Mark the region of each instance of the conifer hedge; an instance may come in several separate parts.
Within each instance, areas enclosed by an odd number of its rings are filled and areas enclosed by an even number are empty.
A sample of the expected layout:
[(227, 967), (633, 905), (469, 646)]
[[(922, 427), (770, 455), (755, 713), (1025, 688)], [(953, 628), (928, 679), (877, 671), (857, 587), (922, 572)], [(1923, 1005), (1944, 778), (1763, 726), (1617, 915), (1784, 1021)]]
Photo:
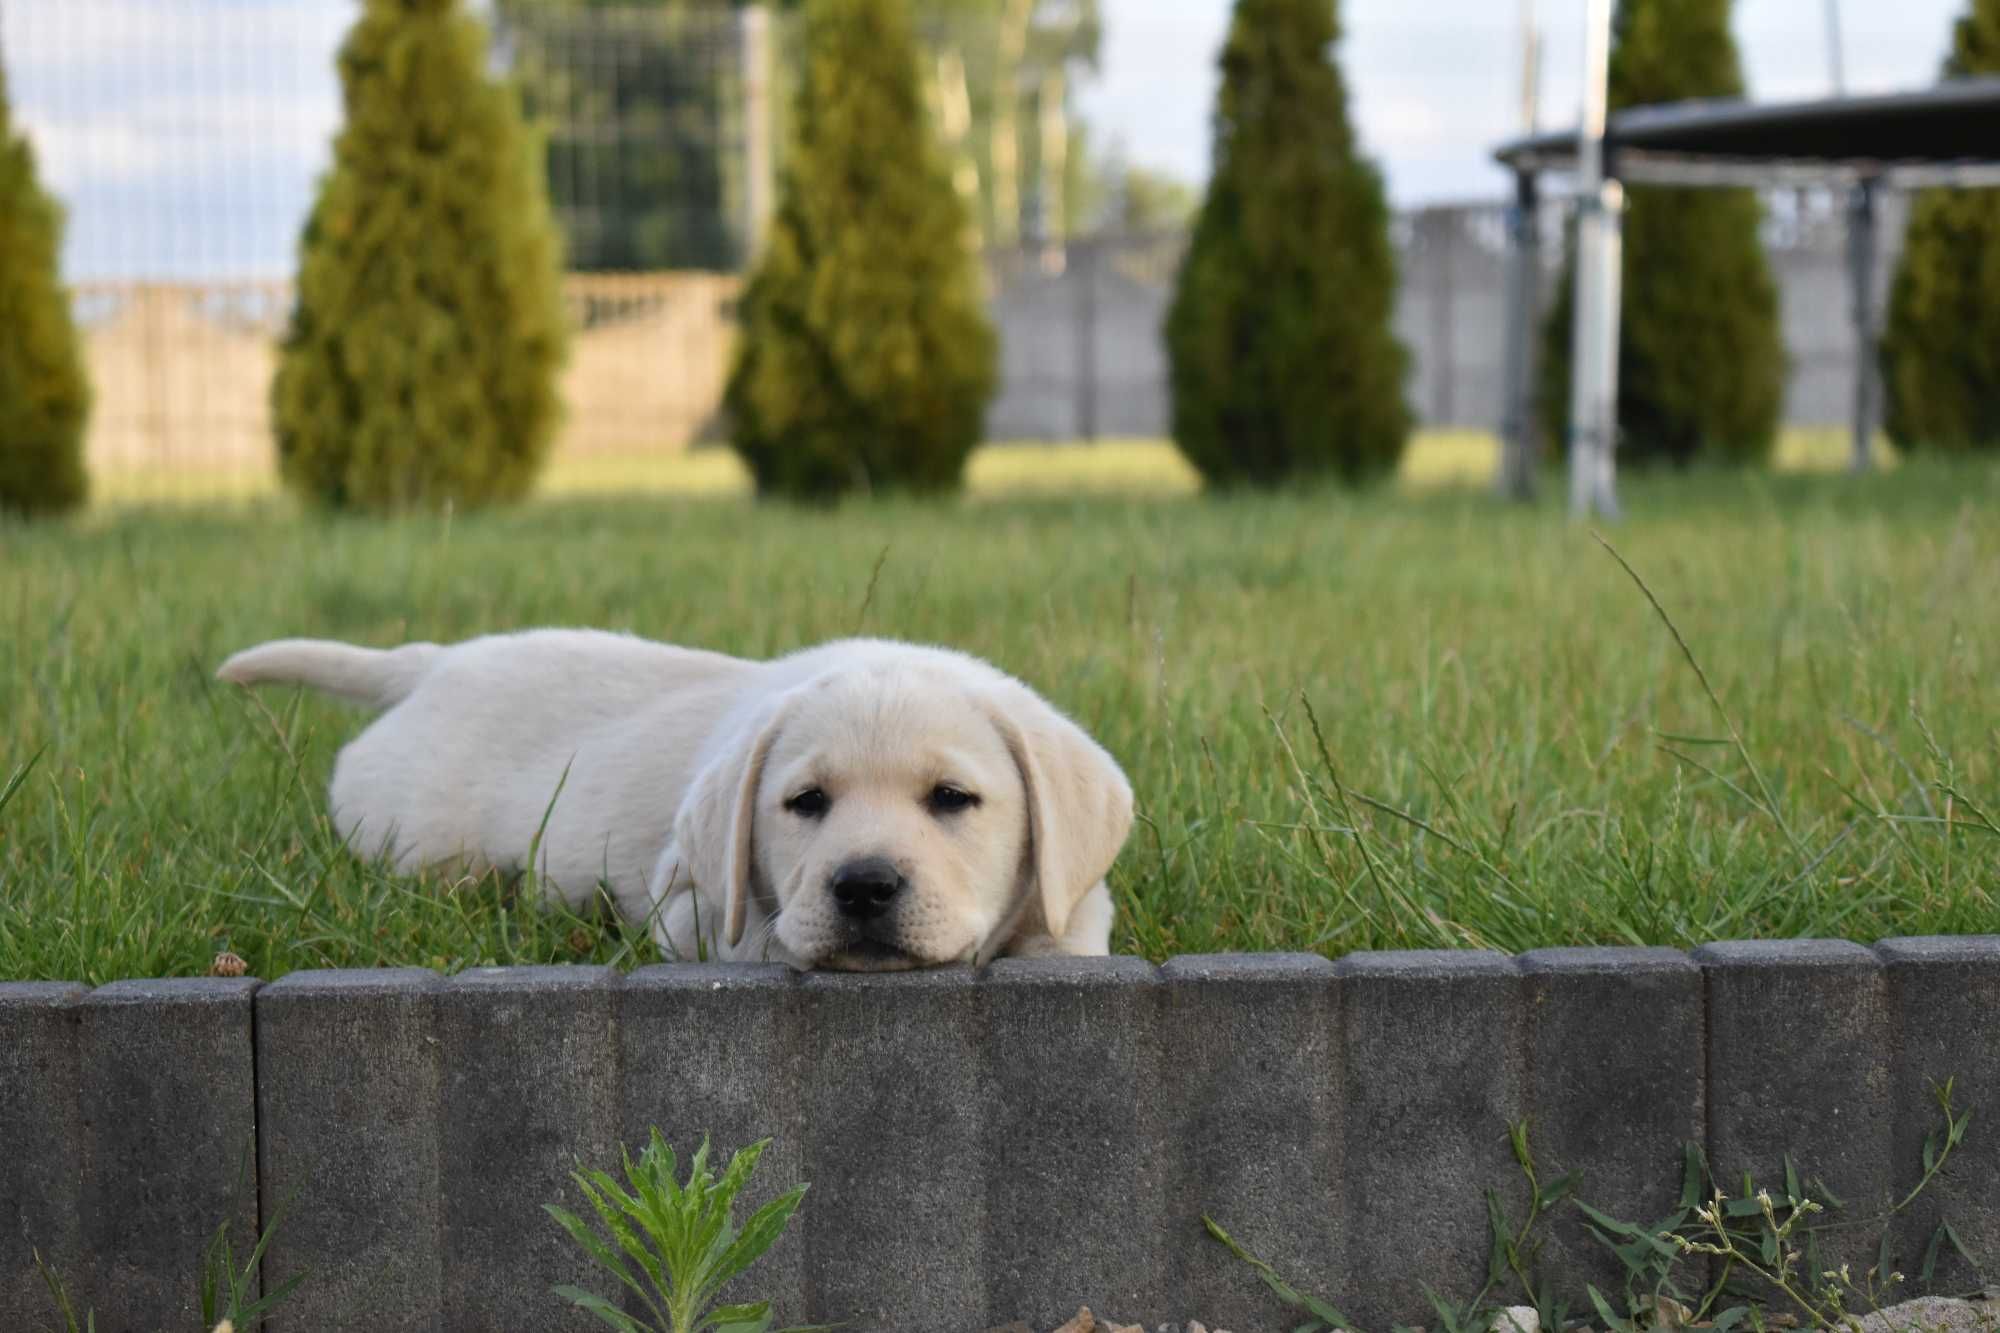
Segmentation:
[(1212, 486), (1272, 486), (1326, 475), (1357, 483), (1392, 472), (1407, 442), (1412, 420), (1403, 392), (1410, 357), (1391, 329), (1397, 279), (1383, 185), (1375, 167), (1361, 156), (1348, 120), (1346, 89), (1332, 54), (1339, 28), (1333, 0), (1238, 0), (1222, 57), (1211, 176), (1164, 328), (1171, 363), (1173, 432), (1178, 446)]
[(39, 184), (33, 150), (13, 126), (4, 77), (0, 73), (0, 513), (36, 515), (60, 512), (78, 507), (88, 495), (82, 443), (90, 404), (89, 384), (67, 294), (58, 278), (61, 209)]
[[(1921, 192), (1913, 202), (1902, 256), (1893, 282), (1881, 350), (1886, 430), (1899, 449), (1957, 452), (2000, 449), (2000, 190), (1938, 190)], [(1945, 76), (2000, 75), (2000, 0), (1975, 0), (1957, 23)]]
[(851, 492), (938, 492), (958, 487), (966, 458), (980, 439), (986, 405), (995, 384), (996, 340), (984, 310), (970, 219), (952, 184), (927, 118), (910, 19), (903, 0), (809, 0), (804, 10), (804, 61), (775, 217), (741, 307), (741, 336), (725, 396), (736, 444), (763, 494), (822, 500)]
[(457, 0), (369, 0), (338, 54), (347, 117), (302, 237), (296, 304), (273, 387), (273, 414), (282, 475), (295, 490), (326, 507), (378, 510), (471, 506), (514, 499), (526, 494), (549, 450), (560, 413), (556, 383), (566, 344), (558, 233), (552, 224), (539, 155), (512, 92), (487, 77), (487, 34)]

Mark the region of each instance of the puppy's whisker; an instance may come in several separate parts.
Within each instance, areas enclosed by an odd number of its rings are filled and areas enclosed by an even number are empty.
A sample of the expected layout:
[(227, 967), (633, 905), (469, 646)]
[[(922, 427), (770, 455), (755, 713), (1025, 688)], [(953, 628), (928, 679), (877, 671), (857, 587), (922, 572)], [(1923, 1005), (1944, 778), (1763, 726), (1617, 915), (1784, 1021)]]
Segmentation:
[(741, 946), (741, 955), (762, 962), (769, 962), (772, 945), (776, 942), (776, 933), (782, 917), (782, 908), (779, 913), (763, 918), (748, 932)]
[(800, 973), (811, 971), (810, 965), (796, 955), (777, 938), (779, 928), (783, 920), (784, 913), (782, 909), (761, 921), (750, 938), (752, 942), (745, 954), (765, 963), (777, 961)]

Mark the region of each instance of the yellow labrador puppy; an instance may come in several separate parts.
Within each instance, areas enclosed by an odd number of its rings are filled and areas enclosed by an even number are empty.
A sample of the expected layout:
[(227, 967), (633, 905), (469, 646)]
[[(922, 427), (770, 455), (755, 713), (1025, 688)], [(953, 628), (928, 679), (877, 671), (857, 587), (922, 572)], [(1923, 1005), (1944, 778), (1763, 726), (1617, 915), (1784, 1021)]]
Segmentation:
[(602, 883), (631, 920), (647, 920), (669, 956), (782, 961), (800, 968), (897, 969), (1014, 954), (1106, 954), (1114, 909), (1104, 879), (1132, 825), (1132, 790), (1109, 754), (1025, 685), (982, 661), (953, 651), (880, 640), (842, 640), (762, 663), (599, 631), (547, 629), (381, 651), (315, 639), (273, 641), (234, 655), (217, 672), (228, 683), (299, 683), (383, 711), (338, 755), (329, 791), (333, 824), (356, 852), (408, 871), (431, 865), (520, 872), (534, 853), (542, 883), (572, 905), (588, 903)]

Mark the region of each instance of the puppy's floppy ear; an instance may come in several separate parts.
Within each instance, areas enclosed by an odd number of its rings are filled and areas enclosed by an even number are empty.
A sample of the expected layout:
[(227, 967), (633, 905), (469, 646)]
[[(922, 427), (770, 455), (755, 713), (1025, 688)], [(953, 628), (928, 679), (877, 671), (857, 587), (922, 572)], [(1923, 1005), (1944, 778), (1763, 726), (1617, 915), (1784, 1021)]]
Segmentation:
[(743, 937), (754, 872), (753, 832), (756, 798), (768, 755), (788, 711), (782, 698), (771, 710), (747, 720), (742, 729), (697, 775), (683, 799), (674, 822), (674, 837), (681, 863), (695, 886), (724, 894), (724, 938), (731, 948)]
[(1049, 934), (1060, 937), (1066, 930), (1073, 909), (1107, 873), (1129, 834), (1133, 818), (1133, 794), (1127, 778), (1112, 757), (1080, 728), (1023, 685), (998, 690), (990, 701), (990, 712), (1020, 771), (1028, 814), (1028, 858), (1033, 877), (1028, 902), (1038, 903)]

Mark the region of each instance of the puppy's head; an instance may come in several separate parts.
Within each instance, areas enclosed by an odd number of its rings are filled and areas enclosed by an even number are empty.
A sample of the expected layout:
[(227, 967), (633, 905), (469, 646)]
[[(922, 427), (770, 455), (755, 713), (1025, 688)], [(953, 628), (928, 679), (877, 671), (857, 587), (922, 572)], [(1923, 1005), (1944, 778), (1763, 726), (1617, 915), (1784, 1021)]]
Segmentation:
[(1073, 908), (1107, 872), (1130, 828), (1132, 801), (1126, 778), (1105, 752), (1026, 687), (1001, 675), (922, 660), (878, 662), (830, 672), (778, 698), (698, 775), (676, 822), (676, 841), (695, 884), (723, 907), (727, 943), (805, 967), (887, 971), (989, 957), (1025, 930), (1062, 934)]

